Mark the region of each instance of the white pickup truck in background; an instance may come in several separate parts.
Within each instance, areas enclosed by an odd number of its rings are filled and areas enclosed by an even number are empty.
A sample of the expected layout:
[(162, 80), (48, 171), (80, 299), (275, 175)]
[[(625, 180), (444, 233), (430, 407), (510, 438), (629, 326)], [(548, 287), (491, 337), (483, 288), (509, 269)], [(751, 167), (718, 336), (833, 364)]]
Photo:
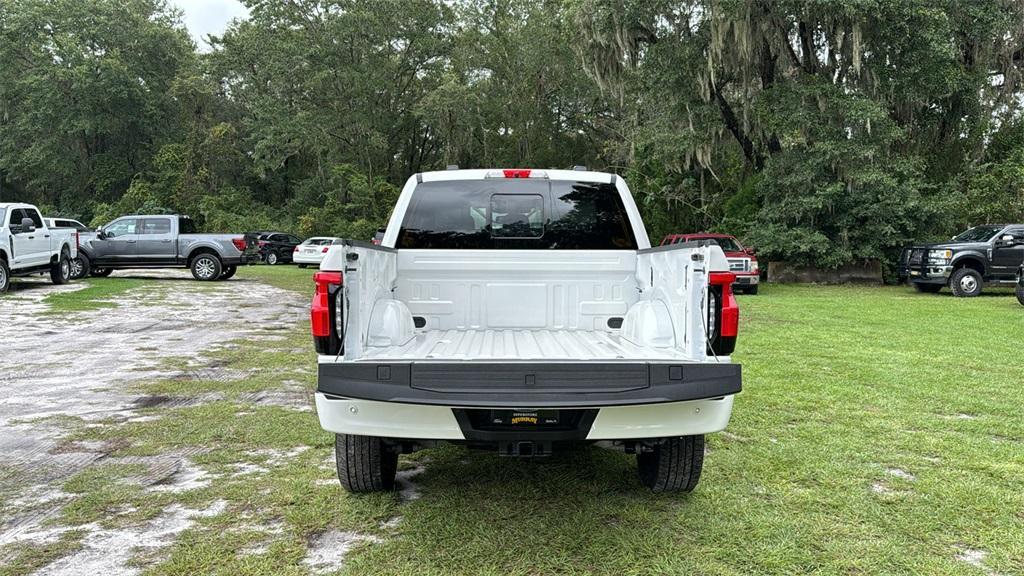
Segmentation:
[(689, 243), (653, 248), (627, 185), (615, 175), (581, 170), (451, 170), (418, 174), (406, 183), (380, 245), (344, 240), (332, 245), (318, 272), (311, 313), (313, 338), (320, 357), (316, 406), (322, 427), (336, 434), (338, 478), (348, 490), (358, 492), (393, 488), (398, 455), (445, 441), (511, 456), (544, 456), (566, 443), (594, 443), (636, 454), (641, 483), (655, 490), (692, 491), (701, 475), (705, 434), (723, 430), (730, 418), (734, 397), (741, 389), (741, 369), (729, 357), (736, 343), (738, 315), (728, 263), (719, 246)]
[(12, 277), (40, 274), (49, 274), (53, 284), (64, 284), (70, 280), (70, 261), (77, 257), (78, 233), (72, 229), (47, 227), (35, 205), (12, 203), (0, 203), (0, 294), (7, 291)]

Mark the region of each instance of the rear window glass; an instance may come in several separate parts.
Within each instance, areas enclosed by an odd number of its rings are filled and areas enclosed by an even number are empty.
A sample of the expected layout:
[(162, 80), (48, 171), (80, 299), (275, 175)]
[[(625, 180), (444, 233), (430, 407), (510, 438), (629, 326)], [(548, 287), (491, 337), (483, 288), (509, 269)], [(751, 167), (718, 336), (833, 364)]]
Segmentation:
[(192, 234), (196, 233), (196, 229), (195, 224), (193, 220), (189, 218), (179, 217), (178, 221), (179, 227), (178, 234)]
[(169, 234), (171, 230), (170, 220), (165, 218), (158, 219), (147, 219), (143, 220), (142, 229), (141, 234)]
[(514, 179), (422, 182), (416, 187), (399, 234), (397, 247), (419, 249), (553, 249), (630, 250), (638, 247), (619, 193), (614, 185), (582, 182)]

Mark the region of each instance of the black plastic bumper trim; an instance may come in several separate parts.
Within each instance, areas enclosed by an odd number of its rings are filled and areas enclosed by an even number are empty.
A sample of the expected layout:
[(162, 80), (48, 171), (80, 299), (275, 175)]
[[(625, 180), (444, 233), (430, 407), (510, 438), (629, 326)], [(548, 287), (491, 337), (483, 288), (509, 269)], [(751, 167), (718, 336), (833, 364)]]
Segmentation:
[(741, 392), (741, 365), (729, 363), (520, 363), (414, 362), (392, 363), (358, 362), (354, 363), (323, 363), (319, 365), (318, 392), (339, 397), (401, 403), (439, 405), (456, 407), (531, 408), (575, 408), (649, 404), (716, 398)]

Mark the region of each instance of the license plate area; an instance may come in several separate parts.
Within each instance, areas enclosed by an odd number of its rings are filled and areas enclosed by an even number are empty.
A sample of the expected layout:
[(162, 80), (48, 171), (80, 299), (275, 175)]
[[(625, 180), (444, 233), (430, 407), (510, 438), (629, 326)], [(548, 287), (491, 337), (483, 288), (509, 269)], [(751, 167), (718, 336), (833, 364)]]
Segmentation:
[(568, 411), (552, 410), (490, 410), (486, 422), (482, 427), (486, 429), (561, 430), (574, 428), (577, 422)]
[(498, 439), (584, 439), (598, 413), (598, 409), (453, 409), (456, 418), (467, 439), (493, 440)]

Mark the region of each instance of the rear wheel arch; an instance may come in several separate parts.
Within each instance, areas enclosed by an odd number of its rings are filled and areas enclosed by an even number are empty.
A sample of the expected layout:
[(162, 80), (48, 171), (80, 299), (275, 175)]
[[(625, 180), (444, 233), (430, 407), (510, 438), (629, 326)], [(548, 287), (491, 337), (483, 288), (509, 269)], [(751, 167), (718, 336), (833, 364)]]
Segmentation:
[(208, 246), (200, 246), (193, 249), (189, 252), (187, 257), (186, 262), (190, 265), (193, 260), (198, 256), (205, 253), (210, 254), (214, 256), (219, 260), (221, 260), (221, 257), (218, 251), (212, 247)]

